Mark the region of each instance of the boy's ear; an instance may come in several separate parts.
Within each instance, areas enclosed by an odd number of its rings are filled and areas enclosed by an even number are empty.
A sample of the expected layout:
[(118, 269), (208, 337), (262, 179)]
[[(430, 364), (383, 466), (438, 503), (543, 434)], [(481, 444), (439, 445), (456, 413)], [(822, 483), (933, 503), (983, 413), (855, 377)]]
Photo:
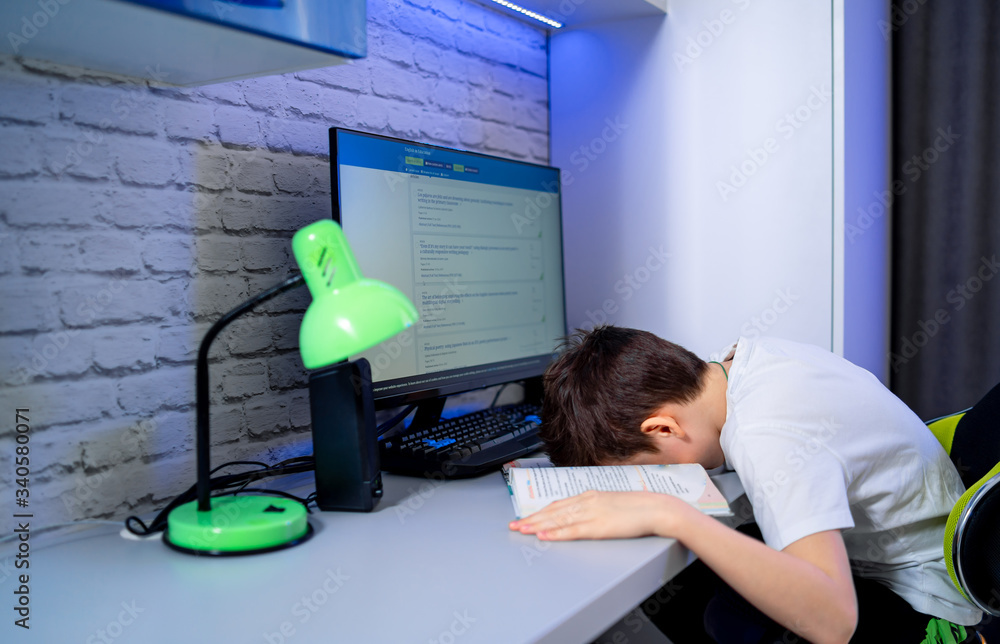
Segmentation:
[(648, 418), (641, 424), (640, 429), (643, 433), (650, 435), (654, 438), (661, 437), (671, 437), (682, 438), (686, 435), (672, 415), (663, 413), (661, 411)]

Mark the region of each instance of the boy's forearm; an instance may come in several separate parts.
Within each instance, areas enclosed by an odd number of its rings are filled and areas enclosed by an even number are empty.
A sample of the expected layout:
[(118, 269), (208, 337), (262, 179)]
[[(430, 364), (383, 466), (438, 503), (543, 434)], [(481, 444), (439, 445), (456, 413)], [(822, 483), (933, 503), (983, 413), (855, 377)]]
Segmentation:
[[(815, 643), (849, 641), (856, 624), (857, 607), (849, 571), (845, 572), (834, 560), (824, 567), (788, 552), (804, 545), (793, 544), (785, 551), (777, 551), (697, 511), (676, 514), (666, 513), (661, 521), (660, 535), (677, 538), (742, 596), (778, 623)], [(822, 549), (825, 545), (821, 537), (815, 541)]]

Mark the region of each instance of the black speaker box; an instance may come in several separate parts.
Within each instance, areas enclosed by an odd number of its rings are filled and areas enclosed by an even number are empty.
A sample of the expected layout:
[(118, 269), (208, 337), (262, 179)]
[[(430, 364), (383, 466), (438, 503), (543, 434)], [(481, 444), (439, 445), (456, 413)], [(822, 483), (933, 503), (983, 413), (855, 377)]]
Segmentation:
[(382, 485), (375, 422), (370, 366), (365, 358), (355, 361), (341, 363), (310, 373), (309, 383), (318, 507), (322, 510), (372, 511), (382, 495)]

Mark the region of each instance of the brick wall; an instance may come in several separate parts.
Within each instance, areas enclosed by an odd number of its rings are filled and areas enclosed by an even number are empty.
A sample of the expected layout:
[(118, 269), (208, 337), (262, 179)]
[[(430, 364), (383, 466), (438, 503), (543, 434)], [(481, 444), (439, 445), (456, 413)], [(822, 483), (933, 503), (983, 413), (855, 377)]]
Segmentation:
[[(302, 225), (331, 216), (327, 129), (338, 125), (544, 163), (548, 151), (547, 54), (545, 33), (477, 4), (455, 0), (372, 0), (369, 4), (369, 57), (348, 65), (190, 89), (156, 88), (83, 70), (0, 57), (0, 413), (0, 489), (14, 486), (14, 409), (28, 407), (31, 429), (31, 505), (37, 526), (88, 517), (113, 518), (155, 510), (194, 481), (194, 360), (199, 340), (218, 315), (294, 272), (290, 236)], [(213, 345), (213, 463), (236, 459), (273, 461), (311, 452), (305, 371), (297, 353), (297, 328), (309, 294), (302, 288), (262, 306), (259, 312), (235, 322)], [(12, 505), (12, 490), (0, 494)]]

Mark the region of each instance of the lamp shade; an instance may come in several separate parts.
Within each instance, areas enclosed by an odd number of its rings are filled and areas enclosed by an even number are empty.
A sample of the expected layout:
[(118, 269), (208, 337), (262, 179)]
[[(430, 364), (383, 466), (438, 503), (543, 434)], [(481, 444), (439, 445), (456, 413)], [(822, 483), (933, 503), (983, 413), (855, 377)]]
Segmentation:
[(292, 241), (293, 253), (312, 296), (312, 301), (305, 314), (300, 328), (299, 343), (303, 363), (307, 369), (321, 368), (345, 359), (369, 348), (411, 326), (418, 320), (418, 314), (412, 302), (397, 289), (381, 281), (364, 278), (340, 226), (331, 220), (323, 220), (302, 228), (294, 236)]

